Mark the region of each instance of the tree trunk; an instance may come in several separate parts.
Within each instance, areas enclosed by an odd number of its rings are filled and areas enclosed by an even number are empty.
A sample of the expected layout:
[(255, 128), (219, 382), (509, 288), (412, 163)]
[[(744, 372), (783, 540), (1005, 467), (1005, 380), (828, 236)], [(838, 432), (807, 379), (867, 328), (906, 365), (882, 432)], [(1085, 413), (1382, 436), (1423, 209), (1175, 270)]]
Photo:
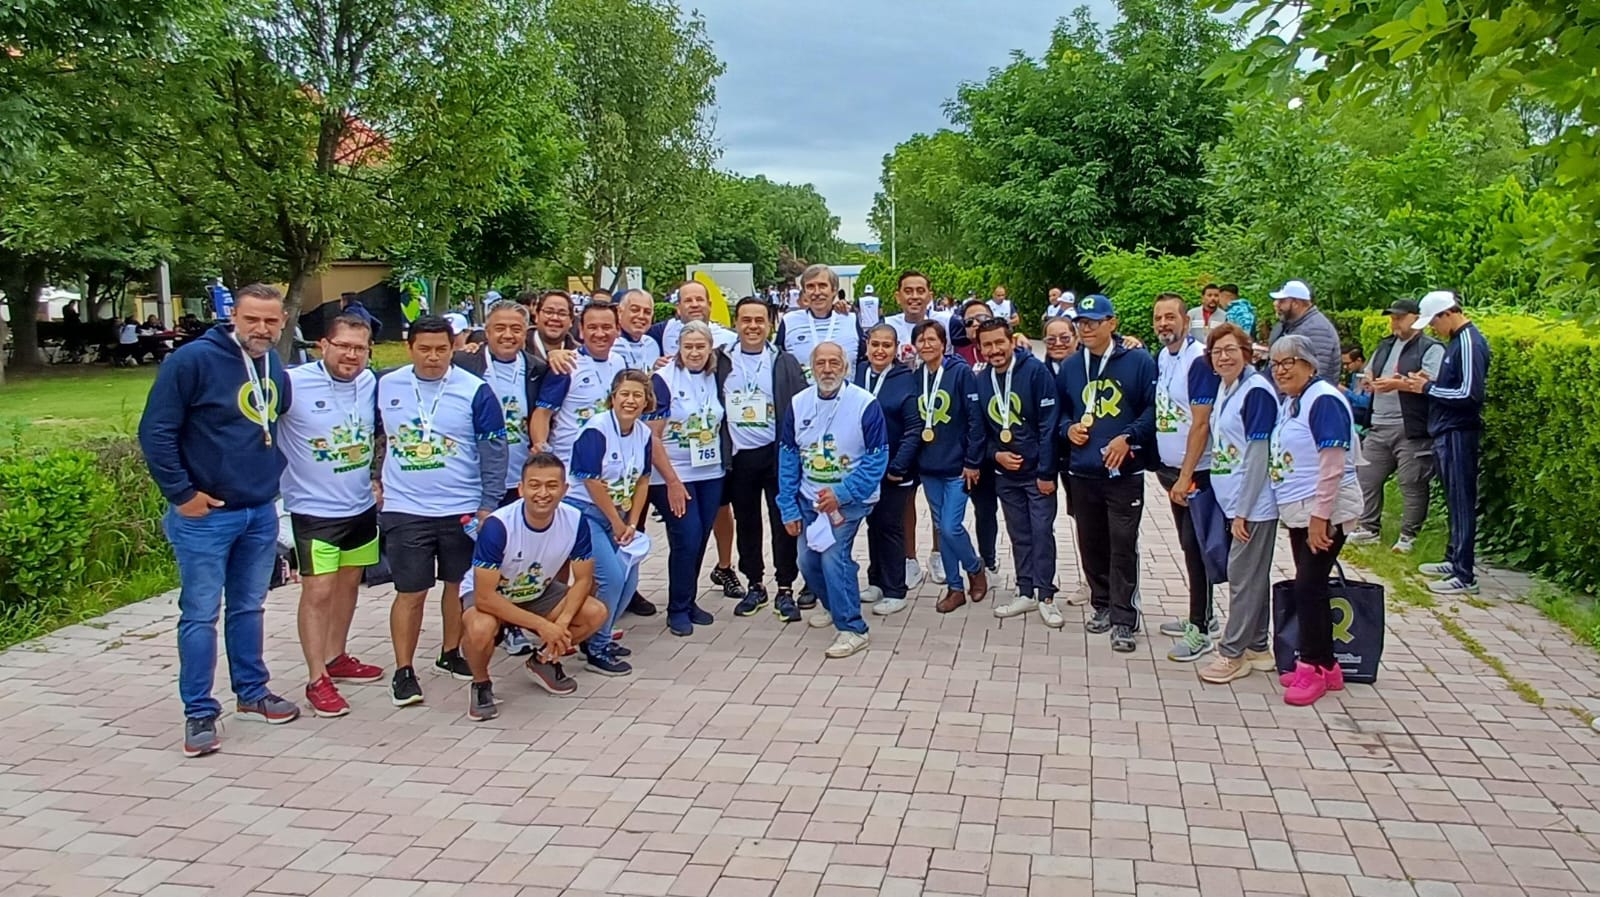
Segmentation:
[(305, 288), (314, 273), (316, 264), (307, 259), (294, 259), (289, 262), (290, 271), (287, 291), (284, 299), (285, 321), (283, 330), (278, 343), (278, 355), (287, 364), (295, 357), (294, 346), (294, 338)]
[(39, 349), (37, 319), (38, 299), (45, 283), (46, 268), (43, 260), (24, 257), (6, 272), (0, 286), (5, 292), (11, 319), (10, 327), (14, 340), (14, 353), (9, 365), (12, 371), (41, 370), (44, 366), (44, 360)]

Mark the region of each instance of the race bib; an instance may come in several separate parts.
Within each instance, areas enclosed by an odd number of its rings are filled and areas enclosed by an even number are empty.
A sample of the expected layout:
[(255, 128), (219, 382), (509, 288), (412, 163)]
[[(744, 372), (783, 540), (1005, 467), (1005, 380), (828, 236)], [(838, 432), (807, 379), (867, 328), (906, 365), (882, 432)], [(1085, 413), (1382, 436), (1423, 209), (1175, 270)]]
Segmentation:
[(721, 465), (720, 446), (720, 440), (714, 438), (708, 443), (694, 441), (691, 445), (690, 451), (691, 467), (696, 468), (705, 468)]
[(735, 427), (765, 427), (771, 423), (773, 406), (764, 393), (758, 390), (740, 390), (728, 394), (728, 410), (731, 421)]

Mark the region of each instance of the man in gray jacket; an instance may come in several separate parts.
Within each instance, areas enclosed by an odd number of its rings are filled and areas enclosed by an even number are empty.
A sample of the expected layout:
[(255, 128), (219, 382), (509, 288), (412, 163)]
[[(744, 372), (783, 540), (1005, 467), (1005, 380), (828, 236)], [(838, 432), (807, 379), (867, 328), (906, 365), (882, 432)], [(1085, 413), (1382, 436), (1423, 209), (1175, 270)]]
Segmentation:
[(1290, 280), (1280, 290), (1270, 293), (1278, 319), (1273, 326), (1268, 345), (1275, 344), (1282, 335), (1301, 335), (1308, 339), (1318, 360), (1317, 374), (1329, 383), (1337, 386), (1342, 371), (1340, 338), (1332, 322), (1315, 306), (1310, 288), (1304, 281)]

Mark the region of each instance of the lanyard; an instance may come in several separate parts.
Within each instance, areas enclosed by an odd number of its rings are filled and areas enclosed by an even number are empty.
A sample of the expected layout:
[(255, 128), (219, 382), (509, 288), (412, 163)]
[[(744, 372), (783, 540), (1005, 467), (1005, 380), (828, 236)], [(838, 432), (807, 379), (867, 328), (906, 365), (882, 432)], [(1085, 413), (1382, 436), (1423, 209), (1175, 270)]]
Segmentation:
[(873, 382), (874, 373), (870, 366), (866, 369), (866, 377), (868, 388), (875, 399), (877, 399), (886, 380), (889, 368), (886, 367), (882, 373), (878, 373), (876, 383)]
[[(525, 362), (520, 350), (512, 367), (513, 375), (508, 387), (514, 396), (517, 386), (525, 381)], [(499, 373), (501, 363), (490, 354), (487, 369), (497, 386), (504, 382)]]
[(338, 388), (336, 384), (343, 382), (333, 378), (324, 361), (318, 363), (327, 383), (330, 399), (338, 410), (342, 411), (348, 424), (353, 427), (359, 425), (360, 421), (358, 413), (360, 389), (359, 380), (359, 375), (350, 382), (352, 389), (352, 399), (349, 408), (343, 407), (338, 399)]
[(922, 395), (924, 410), (924, 427), (931, 430), (935, 420), (935, 399), (939, 390), (939, 386), (946, 369), (945, 365), (941, 363), (937, 374), (934, 378), (930, 390), (927, 367), (922, 368)]
[[(764, 349), (758, 353), (745, 353), (741, 348), (739, 352), (733, 356), (733, 365), (742, 381), (744, 391), (759, 391), (765, 394), (766, 390), (761, 388), (760, 382), (771, 359), (768, 351)], [(753, 373), (742, 362), (749, 354), (754, 354), (758, 356)]]
[(1193, 336), (1188, 336), (1178, 353), (1168, 353), (1173, 355), (1173, 363), (1169, 365), (1166, 375), (1160, 381), (1158, 392), (1170, 399), (1172, 383), (1176, 376), (1177, 371), (1182, 358), (1182, 354), (1194, 340)]
[(819, 339), (817, 335), (816, 316), (807, 311), (807, 319), (810, 327), (810, 331), (812, 338), (812, 348), (824, 341), (831, 341), (833, 337), (836, 326), (837, 316), (831, 313), (827, 316), (828, 324), (828, 329), (826, 337)]
[(446, 391), (451, 369), (447, 369), (444, 375), (439, 382), (439, 387), (435, 395), (431, 406), (424, 412), (419, 378), (413, 368), (413, 389), (416, 402), (418, 419), (421, 424), (424, 441), (431, 441), (434, 416), (442, 398)]
[[(273, 444), (270, 428), (271, 409), (269, 409), (263, 384), (263, 376), (257, 371), (253, 361), (241, 342), (240, 347), (254, 404), (260, 411), (261, 416), (259, 422), (262, 432), (264, 445), (269, 447)], [(266, 377), (270, 379), (270, 352), (262, 358), (266, 369)]]
[(991, 385), (999, 401), (1001, 419), (1000, 423), (1002, 430), (1010, 429), (1011, 421), (1011, 412), (1012, 380), (1017, 364), (1014, 362), (1007, 367), (1004, 392), (1002, 393), (999, 382), (991, 365), (989, 372)]
[(842, 402), (844, 387), (842, 386), (832, 399), (823, 399), (819, 391), (818, 396), (819, 402), (832, 405), (829, 415), (822, 424), (820, 429), (808, 429), (807, 438), (811, 439), (811, 434), (815, 432), (816, 438), (810, 442), (814, 445), (821, 442), (831, 430), (832, 423), (837, 414)]
[(1241, 389), (1256, 372), (1246, 364), (1240, 376), (1231, 387), (1224, 388), (1217, 414), (1219, 422), (1226, 413), (1228, 402), (1243, 390)]
[(710, 415), (707, 414), (713, 406), (713, 394), (715, 387), (714, 378), (709, 371), (694, 372), (676, 365), (679, 377), (687, 376), (687, 391), (696, 403), (690, 413), (684, 415), (685, 421), (691, 416), (693, 411), (700, 411), (703, 420)]
[(1086, 346), (1082, 350), (1087, 385), (1091, 384), (1102, 376), (1105, 368), (1115, 348), (1110, 346), (1101, 358), (1099, 366), (1091, 378), (1090, 371), (1091, 365), (1090, 352)]

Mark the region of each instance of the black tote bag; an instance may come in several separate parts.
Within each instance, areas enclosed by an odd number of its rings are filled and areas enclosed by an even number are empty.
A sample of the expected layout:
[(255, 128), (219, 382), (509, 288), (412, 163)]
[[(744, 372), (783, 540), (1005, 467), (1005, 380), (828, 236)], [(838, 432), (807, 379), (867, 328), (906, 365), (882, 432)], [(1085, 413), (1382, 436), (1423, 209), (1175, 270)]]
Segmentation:
[[(1383, 584), (1345, 578), (1342, 567), (1336, 565), (1329, 582), (1334, 651), (1347, 682), (1370, 683), (1376, 681), (1385, 639), (1385, 590)], [(1298, 622), (1292, 580), (1275, 582), (1272, 588), (1272, 603), (1274, 631), (1273, 647), (1279, 672), (1288, 672), (1294, 668), (1298, 641)]]

